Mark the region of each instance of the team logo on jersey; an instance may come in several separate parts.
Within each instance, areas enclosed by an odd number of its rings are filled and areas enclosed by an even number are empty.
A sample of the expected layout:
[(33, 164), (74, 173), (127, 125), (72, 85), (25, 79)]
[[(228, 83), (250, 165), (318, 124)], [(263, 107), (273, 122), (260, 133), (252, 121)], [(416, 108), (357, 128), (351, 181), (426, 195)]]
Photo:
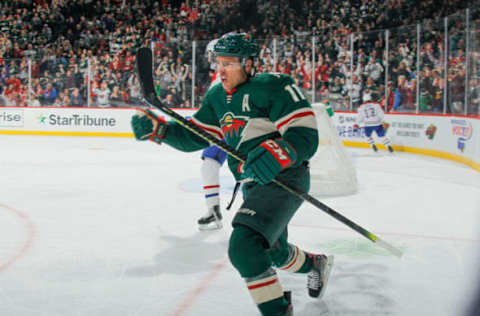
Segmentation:
[(241, 132), (244, 128), (248, 119), (247, 117), (243, 117), (235, 116), (231, 113), (229, 112), (224, 115), (220, 121), (220, 125), (223, 133), (225, 136), (234, 137), (241, 135)]

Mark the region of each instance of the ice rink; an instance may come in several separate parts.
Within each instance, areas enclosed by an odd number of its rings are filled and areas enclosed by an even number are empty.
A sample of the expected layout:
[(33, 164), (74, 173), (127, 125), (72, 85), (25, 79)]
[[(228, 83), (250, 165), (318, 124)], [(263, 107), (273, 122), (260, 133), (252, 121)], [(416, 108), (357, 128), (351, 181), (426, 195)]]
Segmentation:
[[(187, 154), (175, 151), (167, 146), (136, 142), (129, 138), (14, 136), (0, 135), (0, 316), (60, 316), (71, 315), (106, 316), (199, 315), (234, 316), (259, 315), (242, 280), (227, 259), (228, 236), (231, 231), (230, 222), (242, 199), (238, 197), (231, 211), (225, 213), (224, 230), (209, 232), (198, 232), (196, 221), (206, 210), (200, 187), (200, 153)], [(433, 158), (401, 153), (390, 155), (382, 151), (376, 154), (367, 149), (348, 149), (358, 173), (359, 192), (352, 196), (320, 199), (340, 213), (404, 251), (403, 259), (396, 258), (344, 225), (312, 206), (304, 203), (289, 227), (290, 241), (309, 251), (335, 254), (335, 263), (325, 296), (321, 301), (307, 297), (306, 276), (279, 273), (284, 289), (293, 291), (295, 316), (333, 315), (462, 316), (470, 300), (472, 288), (479, 283), (477, 258), (480, 247), (480, 173), (456, 163)], [(222, 170), (222, 207), (228, 203), (234, 183), (225, 166)]]

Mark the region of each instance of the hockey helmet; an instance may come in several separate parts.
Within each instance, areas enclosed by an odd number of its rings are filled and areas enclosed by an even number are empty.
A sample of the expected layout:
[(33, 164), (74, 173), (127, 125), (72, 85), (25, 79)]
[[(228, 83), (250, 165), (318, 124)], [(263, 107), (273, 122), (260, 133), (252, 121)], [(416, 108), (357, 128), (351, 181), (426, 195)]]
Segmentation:
[(206, 48), (205, 55), (209, 63), (212, 64), (214, 61), (214, 45), (217, 43), (218, 39), (213, 39), (215, 40), (212, 40), (208, 43)]
[(249, 34), (243, 33), (229, 33), (222, 36), (217, 42), (214, 46), (214, 52), (216, 56), (226, 56), (239, 57), (242, 61), (250, 57), (257, 57), (259, 49), (258, 45), (255, 41)]
[(206, 50), (206, 54), (211, 53), (209, 52), (214, 52), (214, 47), (215, 45), (218, 41), (218, 39), (214, 39), (210, 41), (207, 45)]

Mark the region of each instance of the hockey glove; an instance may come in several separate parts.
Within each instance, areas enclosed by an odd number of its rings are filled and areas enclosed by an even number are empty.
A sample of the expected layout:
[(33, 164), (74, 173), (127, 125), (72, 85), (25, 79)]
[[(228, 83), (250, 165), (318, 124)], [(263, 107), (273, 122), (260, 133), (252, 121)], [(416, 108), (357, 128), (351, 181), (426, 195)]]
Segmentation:
[(159, 117), (151, 111), (147, 110), (139, 109), (138, 114), (132, 115), (131, 124), (136, 140), (143, 141), (148, 139), (157, 143), (161, 143), (167, 128), (167, 122), (161, 117)]
[(262, 184), (266, 184), (270, 182), (283, 170), (289, 167), (295, 163), (297, 156), (296, 152), (290, 144), (283, 139), (280, 138), (275, 140), (269, 139), (265, 141), (249, 153), (243, 169), (246, 175), (251, 178)]

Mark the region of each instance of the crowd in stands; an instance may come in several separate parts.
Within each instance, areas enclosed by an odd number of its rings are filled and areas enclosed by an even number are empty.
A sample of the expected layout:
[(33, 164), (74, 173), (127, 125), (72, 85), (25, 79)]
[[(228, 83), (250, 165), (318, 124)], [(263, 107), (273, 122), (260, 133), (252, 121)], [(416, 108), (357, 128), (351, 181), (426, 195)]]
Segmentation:
[[(444, 112), (444, 98), (448, 99), (446, 112), (463, 113), (466, 93), (469, 114), (478, 114), (480, 101), (480, 83), (478, 59), (480, 44), (476, 42), (479, 17), (474, 1), (447, 0), (437, 1), (386, 0), (326, 1), (282, 0), (187, 0), (182, 1), (114, 0), (15, 0), (0, 2), (0, 105), (35, 106), (126, 106), (140, 104), (140, 92), (135, 69), (135, 51), (142, 46), (152, 47), (155, 55), (154, 72), (156, 93), (171, 107), (187, 107), (198, 106), (213, 74), (205, 54), (205, 47), (210, 40), (230, 31), (249, 31), (261, 45), (260, 55), (256, 62), (256, 72), (279, 72), (291, 75), (310, 98), (331, 100), (338, 109), (355, 109), (367, 96), (382, 102), (389, 111), (414, 111), (418, 100), (422, 112)], [(472, 8), (469, 25), (475, 32), (466, 40), (465, 8)], [(445, 50), (444, 23), (441, 18), (448, 16), (448, 46)], [(197, 43), (195, 68), (192, 67), (192, 41)], [(421, 24), (421, 46), (417, 49), (417, 23)], [(466, 60), (467, 42), (472, 53), (471, 63)], [(385, 29), (389, 30), (388, 44), (385, 35)], [(196, 97), (192, 105), (192, 90)]]

